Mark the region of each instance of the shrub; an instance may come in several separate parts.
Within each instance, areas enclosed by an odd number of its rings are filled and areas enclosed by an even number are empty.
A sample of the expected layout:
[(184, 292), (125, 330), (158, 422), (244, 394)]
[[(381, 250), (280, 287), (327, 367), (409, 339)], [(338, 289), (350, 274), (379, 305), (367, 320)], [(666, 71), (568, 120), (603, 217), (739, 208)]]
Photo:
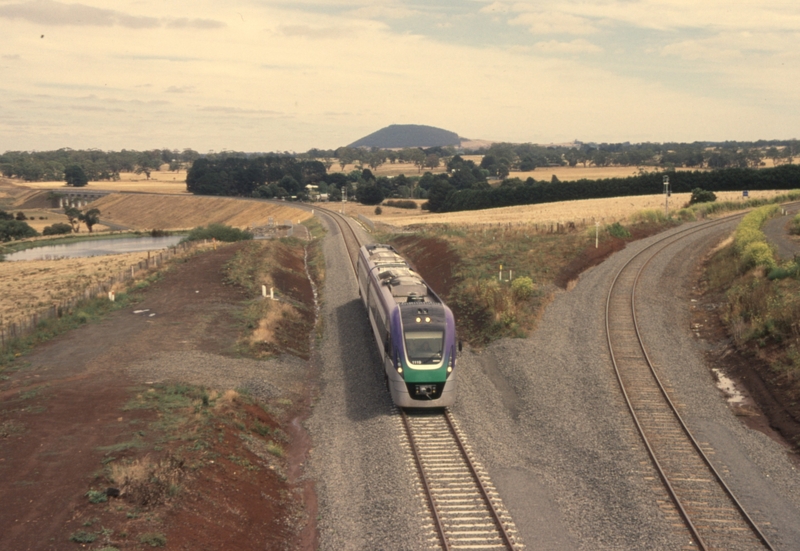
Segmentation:
[(532, 279), (528, 277), (519, 277), (514, 279), (511, 286), (512, 290), (512, 294), (515, 300), (522, 301), (528, 300), (533, 296), (535, 288)]
[(232, 242), (244, 240), (248, 240), (253, 238), (253, 234), (247, 231), (221, 224), (210, 224), (206, 227), (202, 226), (195, 228), (180, 242), (216, 239), (217, 241), (228, 242)]
[(90, 543), (94, 542), (97, 538), (97, 534), (91, 532), (83, 531), (79, 531), (70, 535), (70, 541), (78, 543)]
[(741, 262), (742, 268), (762, 267), (771, 270), (777, 266), (774, 258), (773, 251), (767, 243), (763, 241), (757, 241), (749, 244), (744, 248), (741, 257)]
[(68, 234), (72, 232), (72, 225), (65, 223), (57, 223), (50, 226), (46, 226), (41, 233), (46, 236), (49, 235), (55, 235)]
[(790, 233), (796, 235), (800, 235), (800, 214), (797, 214), (792, 220), (790, 228)]
[(407, 209), (417, 209), (418, 207), (417, 202), (410, 200), (388, 200), (383, 202), (385, 205), (391, 207)]
[(613, 237), (622, 238), (622, 239), (631, 237), (630, 232), (623, 226), (618, 222), (606, 226), (606, 231)]
[(382, 210), (381, 206), (376, 206), (374, 211), (375, 215), (380, 215), (382, 214)]
[(28, 219), (24, 213), (20, 211), (20, 212), (17, 213), (15, 219), (19, 221), (23, 221)]
[(145, 533), (140, 536), (139, 541), (144, 544), (150, 545), (152, 547), (162, 547), (166, 545), (167, 539), (165, 535), (160, 533)]
[(704, 190), (701, 188), (693, 188), (692, 193), (689, 203), (691, 205), (699, 203), (712, 202), (716, 201), (716, 196), (713, 192)]
[(84, 495), (89, 498), (90, 503), (101, 503), (107, 501), (107, 496), (105, 492), (96, 490), (90, 490)]

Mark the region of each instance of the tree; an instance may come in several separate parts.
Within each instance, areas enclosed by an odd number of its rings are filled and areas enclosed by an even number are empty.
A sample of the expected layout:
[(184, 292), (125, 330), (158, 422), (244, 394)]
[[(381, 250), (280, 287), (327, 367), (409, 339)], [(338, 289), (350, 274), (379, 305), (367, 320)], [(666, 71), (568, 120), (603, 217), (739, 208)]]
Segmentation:
[(365, 205), (378, 205), (383, 201), (384, 197), (383, 190), (374, 183), (366, 183), (359, 186), (356, 191), (356, 200)]
[(438, 167), (440, 163), (440, 159), (438, 155), (434, 154), (430, 154), (425, 157), (424, 165), (425, 167), (433, 169)]
[(70, 224), (74, 232), (78, 233), (79, 231), (81, 219), (82, 214), (80, 210), (74, 207), (69, 206), (64, 208), (65, 215), (67, 216)]
[(39, 234), (25, 222), (14, 220), (0, 220), (0, 242), (4, 242), (38, 236)]
[(83, 169), (80, 165), (72, 165), (65, 168), (64, 173), (65, 181), (68, 186), (81, 187), (88, 185), (88, 179)]
[(56, 223), (50, 226), (46, 226), (43, 230), (42, 235), (46, 236), (53, 235), (68, 234), (72, 232), (72, 227), (70, 224), (62, 223)]
[(690, 205), (693, 204), (705, 202), (712, 202), (716, 201), (716, 196), (713, 192), (709, 191), (699, 188), (694, 188), (689, 202)]
[(93, 208), (80, 215), (80, 219), (86, 224), (87, 228), (90, 233), (93, 231), (93, 226), (99, 222), (100, 210), (96, 208)]
[(456, 189), (447, 181), (437, 179), (433, 184), (429, 190), (427, 206), (431, 212), (441, 212), (448, 198)]

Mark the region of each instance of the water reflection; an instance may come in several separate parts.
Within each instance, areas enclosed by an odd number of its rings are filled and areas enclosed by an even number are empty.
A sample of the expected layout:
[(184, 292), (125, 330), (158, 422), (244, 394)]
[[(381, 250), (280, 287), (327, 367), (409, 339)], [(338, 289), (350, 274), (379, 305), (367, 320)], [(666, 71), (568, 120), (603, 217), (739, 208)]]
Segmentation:
[(16, 252), (5, 255), (5, 261), (43, 260), (111, 255), (162, 249), (175, 245), (181, 240), (183, 236), (169, 236), (165, 237), (142, 237), (136, 238), (102, 239), (39, 247)]

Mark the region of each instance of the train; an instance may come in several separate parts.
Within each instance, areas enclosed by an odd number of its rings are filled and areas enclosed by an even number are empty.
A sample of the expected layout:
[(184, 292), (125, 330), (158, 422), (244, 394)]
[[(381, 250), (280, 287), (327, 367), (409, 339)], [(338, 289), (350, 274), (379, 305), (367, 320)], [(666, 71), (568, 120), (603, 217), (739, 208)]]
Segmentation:
[(381, 358), (385, 381), (394, 403), (400, 408), (443, 408), (454, 405), (456, 394), (456, 353), (461, 351), (461, 344), (457, 339), (453, 313), (423, 279), (391, 245), (371, 244), (360, 247), (357, 264), (357, 274), (359, 293), (366, 308)]

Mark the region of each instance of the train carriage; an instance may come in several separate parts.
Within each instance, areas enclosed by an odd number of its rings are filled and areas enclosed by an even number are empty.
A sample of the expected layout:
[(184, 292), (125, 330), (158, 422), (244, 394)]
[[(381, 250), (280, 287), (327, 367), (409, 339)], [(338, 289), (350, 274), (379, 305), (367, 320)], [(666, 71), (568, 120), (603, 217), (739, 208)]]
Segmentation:
[(394, 403), (400, 407), (417, 408), (439, 408), (453, 405), (456, 392), (456, 359), (457, 349), (454, 318), (451, 311), (393, 247), (386, 245), (365, 245), (360, 249), (357, 267), (359, 291), (366, 308), (382, 361), (386, 381)]

